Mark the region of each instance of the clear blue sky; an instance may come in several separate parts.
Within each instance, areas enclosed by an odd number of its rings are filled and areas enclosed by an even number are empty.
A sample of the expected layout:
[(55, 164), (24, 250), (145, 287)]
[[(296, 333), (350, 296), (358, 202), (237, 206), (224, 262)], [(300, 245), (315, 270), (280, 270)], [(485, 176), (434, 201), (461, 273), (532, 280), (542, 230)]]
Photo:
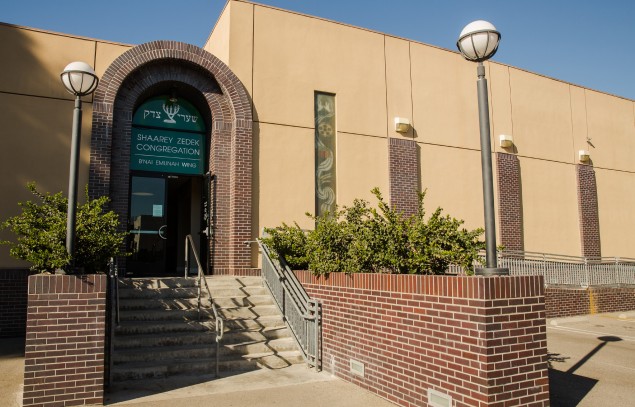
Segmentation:
[[(261, 0), (260, 3), (334, 20), (454, 50), (457, 37), (463, 27), (473, 20), (484, 19), (493, 23), (502, 34), (502, 41), (494, 60), (565, 81), (635, 100), (635, 1), (630, 0), (319, 0)], [(159, 39), (172, 39), (202, 46), (207, 38), (225, 4), (225, 0), (82, 0), (6, 0), (0, 9), (0, 21), (4, 22), (124, 43), (136, 44)]]

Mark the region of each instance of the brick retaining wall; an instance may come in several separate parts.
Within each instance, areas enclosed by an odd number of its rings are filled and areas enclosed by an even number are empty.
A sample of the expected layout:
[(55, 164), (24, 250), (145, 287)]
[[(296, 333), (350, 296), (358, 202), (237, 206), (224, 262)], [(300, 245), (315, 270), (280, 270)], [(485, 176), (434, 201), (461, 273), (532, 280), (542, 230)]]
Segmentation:
[(635, 287), (598, 287), (580, 288), (558, 287), (547, 287), (545, 294), (546, 316), (550, 318), (564, 317), (590, 314), (612, 312), (628, 311), (635, 310)]
[[(323, 305), (323, 324), (322, 347), (324, 368), (338, 376), (402, 406), (428, 406), (428, 388), (452, 397), (456, 406), (549, 406), (544, 292), (543, 280), (540, 276), (485, 277), (361, 274), (347, 275), (336, 273), (327, 278), (316, 278), (308, 272), (296, 272), (311, 297), (321, 300)], [(351, 373), (350, 365), (351, 359), (364, 364), (364, 376)]]
[(64, 275), (35, 275), (29, 277), (23, 406), (70, 406), (90, 404), (103, 404), (106, 303), (106, 293), (107, 275), (68, 276)]
[(26, 321), (28, 277), (33, 273), (27, 269), (6, 269), (0, 271), (0, 337), (16, 337), (25, 336), (26, 332)]

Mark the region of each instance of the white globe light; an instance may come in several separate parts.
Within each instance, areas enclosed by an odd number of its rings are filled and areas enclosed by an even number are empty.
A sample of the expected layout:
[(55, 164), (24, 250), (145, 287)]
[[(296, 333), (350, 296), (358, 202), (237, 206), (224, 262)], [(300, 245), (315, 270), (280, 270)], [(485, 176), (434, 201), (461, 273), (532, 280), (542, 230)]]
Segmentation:
[(464, 58), (471, 61), (479, 62), (484, 61), (490, 58), (496, 53), (501, 36), (494, 26), (494, 25), (486, 21), (478, 20), (467, 25), (461, 32), (457, 42), (457, 46)]
[(66, 66), (61, 74), (61, 80), (68, 91), (75, 96), (84, 96), (93, 92), (96, 88), (98, 83), (98, 79), (92, 67), (84, 62), (78, 61), (70, 63)]

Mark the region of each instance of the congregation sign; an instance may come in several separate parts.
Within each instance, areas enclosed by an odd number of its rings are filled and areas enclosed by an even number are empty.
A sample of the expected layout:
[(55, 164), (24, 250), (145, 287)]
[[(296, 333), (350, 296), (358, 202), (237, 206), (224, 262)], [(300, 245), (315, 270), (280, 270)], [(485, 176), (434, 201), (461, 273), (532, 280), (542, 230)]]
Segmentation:
[(147, 101), (137, 109), (134, 116), (131, 137), (131, 146), (130, 169), (137, 170), (167, 173), (192, 174), (203, 174), (205, 170), (204, 159), (206, 150), (205, 145), (205, 128), (204, 123), (198, 112), (191, 104), (184, 100), (172, 101), (166, 96), (160, 96)]

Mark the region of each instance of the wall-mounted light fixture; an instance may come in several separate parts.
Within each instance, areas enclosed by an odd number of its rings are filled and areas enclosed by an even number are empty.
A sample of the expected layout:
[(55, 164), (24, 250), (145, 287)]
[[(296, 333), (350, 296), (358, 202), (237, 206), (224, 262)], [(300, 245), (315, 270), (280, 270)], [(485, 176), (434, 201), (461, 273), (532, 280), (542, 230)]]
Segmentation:
[(501, 134), (499, 137), (500, 143), (500, 147), (507, 148), (509, 148), (513, 146), (513, 138), (511, 135), (507, 135)]
[(410, 122), (408, 118), (395, 117), (394, 121), (395, 123), (395, 131), (401, 133), (406, 133), (409, 131), (410, 127)]
[(579, 161), (582, 162), (586, 163), (587, 162), (590, 160), (590, 156), (589, 151), (585, 150), (579, 150), (578, 154), (579, 158)]

